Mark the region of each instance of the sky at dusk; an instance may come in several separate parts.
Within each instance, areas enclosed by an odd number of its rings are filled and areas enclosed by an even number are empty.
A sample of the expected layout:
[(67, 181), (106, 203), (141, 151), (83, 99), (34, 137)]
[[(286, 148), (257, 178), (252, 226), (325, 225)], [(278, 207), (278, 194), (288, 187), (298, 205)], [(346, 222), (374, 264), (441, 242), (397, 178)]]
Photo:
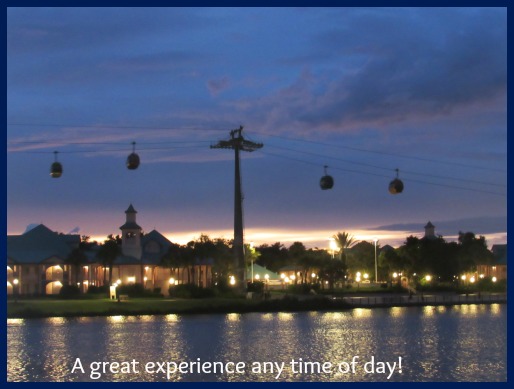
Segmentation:
[[(56, 232), (74, 232), (102, 240), (109, 234), (119, 234), (129, 204), (138, 211), (137, 222), (147, 233), (155, 228), (173, 242), (184, 243), (204, 233), (212, 237), (233, 238), (234, 151), (209, 147), (228, 138), (231, 130), (244, 126), (244, 138), (264, 145), (260, 150), (242, 153), (245, 240), (254, 244), (302, 241), (308, 247), (328, 248), (328, 238), (341, 230), (361, 239), (399, 246), (408, 235), (423, 236), (423, 226), (430, 220), (445, 239), (454, 240), (460, 230), (486, 236), (488, 244), (507, 243), (507, 9), (499, 8), (7, 8), (7, 233), (20, 235), (30, 225), (42, 223)], [(124, 164), (133, 144), (142, 162), (137, 170), (128, 170)], [(388, 192), (389, 182), (396, 177), (396, 169), (406, 189), (395, 196)], [(58, 180), (48, 175), (56, 152), (64, 173)], [(325, 166), (335, 182), (332, 190), (319, 189)]]

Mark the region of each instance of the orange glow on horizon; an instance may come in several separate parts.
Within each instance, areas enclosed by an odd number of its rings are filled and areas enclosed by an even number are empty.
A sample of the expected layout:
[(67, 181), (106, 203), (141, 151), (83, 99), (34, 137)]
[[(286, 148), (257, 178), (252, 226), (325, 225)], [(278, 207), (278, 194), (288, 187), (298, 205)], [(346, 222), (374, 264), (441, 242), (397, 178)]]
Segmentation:
[[(270, 245), (279, 242), (288, 247), (295, 242), (301, 242), (308, 248), (330, 249), (330, 238), (339, 231), (346, 231), (358, 241), (366, 241), (372, 243), (376, 238), (380, 247), (387, 245), (397, 247), (401, 246), (405, 241), (408, 236), (415, 236), (421, 238), (424, 236), (424, 231), (397, 231), (361, 229), (346, 229), (342, 228), (338, 230), (312, 230), (276, 228), (250, 228), (245, 230), (245, 242), (253, 242), (255, 246), (266, 244)], [(225, 230), (193, 231), (158, 231), (162, 234), (169, 240), (174, 243), (181, 244), (185, 244), (200, 237), (203, 233), (213, 239), (221, 238), (229, 240), (233, 239), (233, 230)], [(484, 234), (489, 247), (497, 243), (504, 243), (505, 239), (505, 233), (499, 233), (497, 234)], [(102, 244), (106, 239), (106, 235), (95, 236), (91, 234), (90, 241), (96, 241)], [(453, 236), (442, 236), (447, 241), (457, 241), (458, 235)]]

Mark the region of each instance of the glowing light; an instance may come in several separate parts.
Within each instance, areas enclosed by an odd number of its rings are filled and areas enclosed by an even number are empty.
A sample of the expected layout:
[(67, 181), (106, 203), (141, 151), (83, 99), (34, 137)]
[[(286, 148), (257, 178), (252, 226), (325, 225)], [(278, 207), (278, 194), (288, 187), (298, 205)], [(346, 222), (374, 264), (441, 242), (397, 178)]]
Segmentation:
[(260, 275), (258, 274), (256, 274), (255, 277), (256, 280), (259, 280), (260, 279)]
[(492, 276), (494, 277), (492, 277), (492, 282), (496, 282), (497, 281), (497, 277)]
[(174, 285), (175, 284), (175, 280), (173, 277), (169, 279), (169, 283), (170, 285)]
[(312, 273), (311, 276), (311, 278), (316, 278), (316, 274), (314, 273)]
[(144, 271), (148, 271), (149, 269), (149, 268), (147, 265), (144, 269), (146, 270)]
[(285, 279), (285, 274), (283, 273), (281, 273), (280, 276), (281, 279)]
[(136, 278), (133, 276), (129, 277), (127, 277), (127, 281), (130, 283), (135, 283)]
[(18, 285), (19, 281), (16, 277), (13, 281), (14, 286), (15, 285)]
[(356, 276), (360, 278), (361, 276), (361, 272), (357, 272), (356, 275)]
[(121, 279), (118, 279), (116, 282), (117, 285), (120, 285), (122, 283)]
[(365, 280), (366, 278), (366, 281), (369, 277), (369, 276), (366, 272), (363, 276)]
[(230, 282), (229, 280), (230, 285), (235, 285), (236, 283), (236, 281), (234, 276), (230, 276)]
[(461, 280), (465, 281), (466, 279), (466, 275), (462, 275), (461, 278)]
[(269, 274), (265, 274), (264, 278), (267, 280), (269, 279)]
[(393, 278), (397, 278), (398, 276), (398, 275), (395, 271), (393, 274)]
[(482, 279), (486, 276), (484, 274), (480, 274), (479, 277), (481, 279)]
[(432, 277), (431, 275), (426, 275), (425, 278), (426, 281), (429, 282), (431, 281)]
[(294, 274), (290, 276), (290, 278), (291, 280), (295, 280), (296, 276)]
[(475, 282), (475, 278), (473, 275), (470, 279), (470, 282), (473, 283)]

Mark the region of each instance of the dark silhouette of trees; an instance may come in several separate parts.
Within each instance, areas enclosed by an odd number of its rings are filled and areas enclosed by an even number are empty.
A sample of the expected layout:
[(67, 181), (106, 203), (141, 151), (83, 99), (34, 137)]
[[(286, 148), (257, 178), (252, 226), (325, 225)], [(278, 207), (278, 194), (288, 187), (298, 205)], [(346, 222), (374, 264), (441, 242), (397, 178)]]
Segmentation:
[[(114, 262), (119, 255), (121, 255), (121, 238), (118, 234), (115, 238), (112, 234), (109, 234), (107, 238), (102, 245), (100, 245), (97, 256), (101, 261), (104, 267), (108, 267), (109, 273), (108, 285), (112, 285), (112, 271)], [(106, 283), (105, 274), (104, 270), (104, 284)]]
[(394, 251), (394, 253), (388, 252), (381, 258), (383, 266), (387, 266), (392, 271), (404, 270), (412, 274), (416, 274), (420, 277), (429, 274), (433, 276), (438, 276), (437, 280), (443, 282), (451, 282), (459, 279), (459, 275), (463, 273), (475, 271), (478, 263), (488, 263), (492, 258), (492, 253), (487, 248), (486, 242), (483, 236), (477, 238), (474, 233), (470, 232), (465, 233), (459, 232), (458, 242), (446, 242), (442, 236), (434, 238), (419, 238), (412, 236), (408, 237), (403, 245)]
[(375, 273), (375, 244), (365, 241), (360, 241), (352, 246), (350, 250), (347, 250), (346, 256), (348, 271), (354, 275), (357, 271), (366, 272), (371, 275)]
[(272, 271), (277, 272), (282, 267), (288, 265), (288, 259), (289, 255), (288, 250), (284, 245), (279, 242), (277, 242), (271, 245), (265, 244), (261, 245), (256, 248), (260, 255), (259, 259), (257, 261), (258, 264)]
[(487, 249), (485, 237), (481, 236), (477, 238), (473, 232), (459, 232), (458, 240), (459, 248), (458, 260), (460, 273), (472, 270), (476, 270), (478, 263), (487, 264), (492, 262), (493, 258), (493, 253)]
[(294, 284), (297, 285), (299, 277), (298, 273), (302, 265), (301, 265), (305, 257), (306, 253), (306, 249), (303, 243), (299, 242), (295, 242), (289, 247), (288, 251), (289, 261), (289, 265), (294, 268)]
[[(358, 242), (353, 236), (346, 232), (337, 232), (333, 237), (336, 244), (339, 249), (339, 258), (342, 262), (341, 267), (342, 265), (344, 275), (342, 276), (346, 281), (347, 277), (348, 271), (347, 257), (346, 250), (350, 248)], [(339, 263), (338, 265), (335, 267), (339, 267)]]
[[(79, 247), (73, 249), (68, 256), (66, 260), (67, 264), (68, 263), (72, 265), (74, 276), (71, 281), (75, 283), (80, 283), (81, 286), (83, 282), (82, 276), (83, 272), (81, 267), (87, 263), (87, 257), (85, 253), (83, 248), (79, 245)], [(82, 289), (79, 287), (80, 291)]]

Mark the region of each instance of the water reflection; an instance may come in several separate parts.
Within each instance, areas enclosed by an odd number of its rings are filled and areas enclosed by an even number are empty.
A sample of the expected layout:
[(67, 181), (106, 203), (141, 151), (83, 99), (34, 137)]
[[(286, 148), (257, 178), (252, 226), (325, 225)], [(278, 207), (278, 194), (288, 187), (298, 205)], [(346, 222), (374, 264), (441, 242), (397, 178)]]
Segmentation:
[[(90, 374), (90, 366), (96, 362), (138, 363), (140, 368), (137, 373), (112, 369), (107, 365), (99, 381), (357, 381), (506, 381), (506, 305), (495, 304), (470, 306), (373, 309), (359, 309), (343, 312), (327, 312), (206, 315), (180, 316), (176, 315), (93, 318), (26, 320), (7, 319), (7, 359), (8, 381), (95, 381)], [(244, 372), (231, 374), (210, 372), (200, 374), (177, 370), (167, 376), (165, 368), (145, 371), (144, 366), (148, 363), (165, 366), (195, 361), (199, 363), (245, 363)], [(388, 380), (386, 373), (380, 371), (380, 363), (397, 363), (402, 357), (402, 372), (395, 371)], [(292, 367), (292, 360), (303, 363), (308, 374)], [(71, 371), (78, 358), (82, 364), (85, 372)], [(374, 373), (366, 372), (364, 368), (366, 363), (375, 368)], [(323, 371), (324, 363), (332, 368)], [(351, 370), (353, 360), (355, 370)]]

